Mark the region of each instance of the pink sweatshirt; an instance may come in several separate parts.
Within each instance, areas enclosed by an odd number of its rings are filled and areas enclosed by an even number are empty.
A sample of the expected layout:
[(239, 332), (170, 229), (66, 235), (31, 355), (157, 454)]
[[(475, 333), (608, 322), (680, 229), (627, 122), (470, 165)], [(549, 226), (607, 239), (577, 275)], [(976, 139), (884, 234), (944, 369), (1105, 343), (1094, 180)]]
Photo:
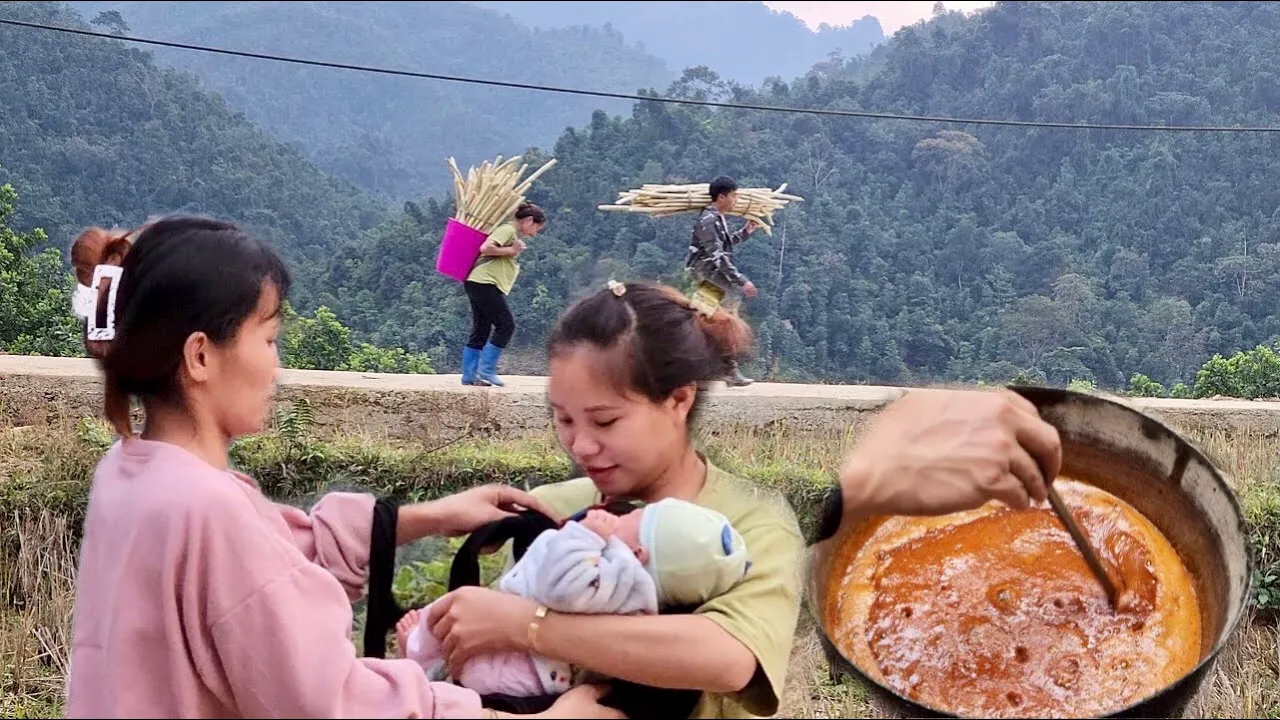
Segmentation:
[(373, 497), (335, 492), (323, 498), (310, 513), (268, 501), (249, 477), (215, 468), (178, 446), (134, 438), (115, 444), (98, 466), (91, 490), (79, 563), (67, 706), (68, 717), (298, 718), (311, 717), (479, 718), (482, 710), (477, 693), (451, 684), (430, 682), (412, 659), (359, 659), (352, 643), (352, 601), (362, 594), (367, 571)]

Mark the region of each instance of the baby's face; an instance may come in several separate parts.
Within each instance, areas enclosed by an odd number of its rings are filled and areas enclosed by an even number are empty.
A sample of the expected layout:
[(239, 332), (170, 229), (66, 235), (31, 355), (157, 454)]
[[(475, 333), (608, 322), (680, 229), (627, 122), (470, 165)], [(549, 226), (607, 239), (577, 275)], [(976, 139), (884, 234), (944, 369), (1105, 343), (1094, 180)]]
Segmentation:
[(615, 533), (619, 539), (634, 550), (641, 550), (640, 537), (640, 529), (643, 512), (640, 508), (618, 517)]
[(616, 537), (634, 552), (639, 560), (643, 563), (647, 562), (647, 552), (640, 542), (640, 526), (643, 512), (639, 508), (619, 517), (602, 509), (593, 509), (588, 512), (582, 521), (582, 525), (606, 540), (610, 537)]

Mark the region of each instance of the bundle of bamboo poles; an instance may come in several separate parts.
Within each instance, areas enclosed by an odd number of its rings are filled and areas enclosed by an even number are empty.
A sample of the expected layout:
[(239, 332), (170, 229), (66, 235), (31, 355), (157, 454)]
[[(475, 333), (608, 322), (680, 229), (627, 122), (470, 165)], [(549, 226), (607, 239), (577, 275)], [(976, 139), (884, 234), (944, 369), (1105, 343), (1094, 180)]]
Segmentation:
[[(642, 213), (657, 217), (663, 217), (688, 212), (701, 210), (710, 204), (709, 183), (678, 185), (646, 184), (638, 189), (620, 192), (616, 204), (598, 206), (598, 210)], [(767, 188), (739, 188), (734, 208), (727, 213), (755, 221), (771, 236), (773, 224), (773, 213), (793, 201), (804, 201), (801, 197), (784, 193), (787, 183), (774, 190)]]
[(487, 234), (510, 219), (522, 202), (533, 181), (556, 164), (555, 158), (550, 160), (527, 178), (522, 178), (528, 167), (528, 163), (520, 163), (520, 157), (513, 157), (504, 161), (500, 155), (493, 162), (485, 161), (478, 166), (470, 168), (464, 179), (453, 157), (446, 159), (453, 175), (456, 204), (455, 220)]

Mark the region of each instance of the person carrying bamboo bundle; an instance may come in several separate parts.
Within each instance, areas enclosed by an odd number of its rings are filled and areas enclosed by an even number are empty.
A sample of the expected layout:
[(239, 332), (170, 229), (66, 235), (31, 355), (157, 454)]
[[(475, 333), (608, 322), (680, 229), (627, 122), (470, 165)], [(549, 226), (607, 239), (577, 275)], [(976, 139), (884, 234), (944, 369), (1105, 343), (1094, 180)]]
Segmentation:
[[(706, 314), (713, 314), (731, 289), (738, 288), (748, 299), (757, 295), (755, 284), (739, 271), (733, 261), (733, 247), (745, 241), (760, 226), (751, 219), (738, 231), (731, 233), (724, 214), (734, 208), (737, 198), (737, 185), (735, 179), (725, 176), (718, 176), (709, 185), (710, 204), (702, 210), (695, 224), (685, 264), (697, 284), (692, 299), (695, 307)], [(753, 380), (743, 375), (735, 358), (732, 364), (732, 373), (725, 381), (732, 387), (741, 387), (753, 384)]]
[(539, 206), (525, 202), (518, 207), (512, 220), (501, 225), (491, 233), (480, 248), (480, 257), (464, 284), (472, 312), (472, 330), (463, 352), (462, 381), (463, 385), (504, 386), (503, 381), (497, 377), (497, 365), (515, 330), (515, 321), (506, 299), (514, 285), (520, 269), (517, 258), (525, 248), (524, 238), (535, 236), (546, 224), (546, 215)]

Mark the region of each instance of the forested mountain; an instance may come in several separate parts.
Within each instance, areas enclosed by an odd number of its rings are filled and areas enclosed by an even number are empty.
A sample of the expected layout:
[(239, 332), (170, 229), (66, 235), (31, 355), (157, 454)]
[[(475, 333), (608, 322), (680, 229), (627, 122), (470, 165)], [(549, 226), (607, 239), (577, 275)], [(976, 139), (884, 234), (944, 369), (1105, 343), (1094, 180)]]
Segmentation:
[[(220, 96), (201, 90), (192, 77), (156, 67), (149, 53), (112, 41), (0, 25), (0, 185), (12, 184), (21, 196), (12, 223), (17, 228), (43, 227), (52, 243), (65, 250), (78, 230), (87, 225), (134, 225), (152, 214), (178, 211), (201, 213), (237, 220), (277, 244), (300, 272), (299, 296), (304, 302), (314, 276), (311, 265), (330, 255), (335, 247), (377, 223), (386, 210), (351, 186), (316, 169), (299, 151), (288, 147), (229, 108)], [(0, 17), (71, 26), (83, 25), (78, 15), (61, 4), (41, 2), (0, 2)]]
[[(759, 334), (762, 361), (777, 377), (898, 383), (935, 379), (1005, 379), (1021, 373), (1060, 383), (1078, 377), (1116, 388), (1138, 371), (1169, 384), (1189, 377), (1210, 355), (1253, 347), (1278, 335), (1280, 167), (1274, 135), (1007, 128), (747, 112), (645, 103), (623, 118), (597, 113), (588, 126), (567, 132), (554, 147), (559, 162), (533, 198), (551, 210), (551, 226), (531, 244), (513, 301), (519, 316), (518, 342), (535, 344), (568, 295), (617, 279), (677, 276), (692, 218), (656, 220), (597, 212), (595, 206), (642, 182), (685, 182), (728, 172), (747, 185), (789, 183), (808, 202), (786, 209), (775, 236), (756, 235), (738, 255), (762, 292), (746, 309)], [(690, 73), (670, 94), (801, 106), (1017, 119), (1111, 123), (1280, 125), (1280, 4), (1005, 2), (970, 19), (953, 14), (902, 32), (872, 60), (822, 64), (804, 77), (751, 90), (731, 89), (710, 75)], [(432, 276), (431, 263), (445, 213), (429, 202), (413, 217), (382, 227), (336, 261), (325, 284), (339, 313), (388, 344), (454, 349), (466, 334), (465, 305), (456, 286)]]
[(773, 11), (760, 2), (738, 0), (698, 1), (649, 0), (642, 2), (621, 2), (582, 0), (505, 0), (474, 2), (479, 6), (496, 9), (531, 27), (562, 28), (577, 26), (609, 26), (629, 42), (640, 42), (645, 50), (665, 60), (672, 69), (706, 66), (728, 80), (755, 85), (770, 77), (790, 78), (805, 74), (815, 63), (827, 60), (833, 52), (848, 57), (866, 53), (885, 39), (879, 20), (869, 15), (842, 27), (821, 26), (815, 33), (791, 13)]
[[(531, 242), (512, 301), (518, 321), (514, 359), (540, 371), (537, 349), (565, 302), (614, 278), (679, 280), (692, 216), (657, 220), (595, 209), (638, 183), (702, 181), (723, 172), (752, 187), (782, 183), (807, 199), (782, 211), (773, 237), (757, 233), (738, 253), (740, 264), (762, 292), (744, 307), (759, 336), (759, 359), (750, 371), (773, 378), (904, 383), (944, 379), (1001, 381), (1019, 375), (1060, 383), (1079, 378), (1118, 388), (1139, 372), (1169, 385), (1186, 380), (1214, 353), (1228, 354), (1279, 338), (1278, 292), (1280, 173), (1275, 134), (1091, 130), (951, 124), (715, 109), (645, 102), (618, 116), (599, 111), (544, 150), (560, 160), (530, 195), (552, 216), (548, 229)], [(219, 100), (118, 42), (0, 29), (0, 168), (20, 192), (18, 228), (39, 224), (57, 233), (85, 222), (137, 221), (150, 212), (189, 208), (246, 220), (286, 248), (314, 293), (298, 303), (307, 313), (322, 302), (372, 343), (432, 353), (437, 369), (453, 368), (468, 324), (461, 288), (433, 272), (436, 247), (453, 199), (441, 193), (424, 197), (372, 227), (377, 208), (240, 119)], [(667, 89), (672, 96), (806, 107), (1041, 121), (1143, 124), (1280, 126), (1280, 4), (1020, 2), (1000, 4), (971, 18), (952, 13), (904, 30), (865, 58), (823, 61), (801, 77), (749, 88), (727, 83), (704, 69), (688, 71)], [(7, 3), (0, 15), (55, 13), (47, 3)]]
[[(450, 189), (444, 159), (452, 154), (463, 166), (497, 154), (514, 155), (533, 145), (549, 146), (567, 126), (582, 124), (597, 107), (617, 113), (629, 111), (627, 102), (313, 68), (176, 49), (155, 48), (158, 61), (191, 71), (251, 120), (306, 149), (319, 166), (378, 195), (401, 200)], [(662, 61), (628, 44), (618, 32), (594, 27), (531, 29), (494, 11), (459, 2), (119, 2), (109, 1), (73, 2), (89, 20), (102, 10), (117, 10), (130, 30), (140, 35), (240, 50), (452, 75), (629, 93), (649, 87), (663, 87), (678, 76)]]

